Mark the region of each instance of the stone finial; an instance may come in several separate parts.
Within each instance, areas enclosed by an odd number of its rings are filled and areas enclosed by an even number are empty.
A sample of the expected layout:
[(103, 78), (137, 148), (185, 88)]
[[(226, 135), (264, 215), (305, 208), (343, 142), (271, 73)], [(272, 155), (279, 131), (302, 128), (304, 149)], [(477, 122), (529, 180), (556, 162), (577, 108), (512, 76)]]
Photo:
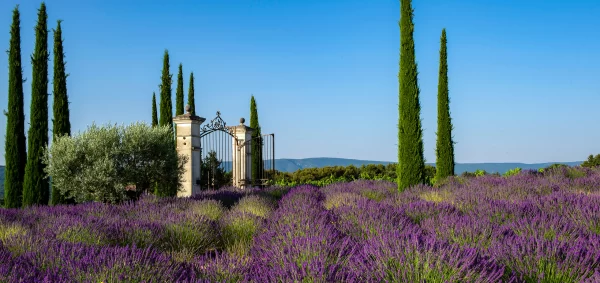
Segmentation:
[(240, 124), (243, 125), (245, 121), (245, 119), (244, 118), (240, 118)]
[(185, 109), (186, 113), (190, 113), (191, 108), (189, 104), (185, 106)]

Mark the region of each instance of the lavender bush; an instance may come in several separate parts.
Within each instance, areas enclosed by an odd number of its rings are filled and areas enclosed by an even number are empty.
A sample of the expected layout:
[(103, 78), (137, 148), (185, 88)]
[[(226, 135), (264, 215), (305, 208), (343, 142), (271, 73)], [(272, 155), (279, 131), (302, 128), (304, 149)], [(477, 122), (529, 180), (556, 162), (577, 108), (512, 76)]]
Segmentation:
[(524, 170), (505, 176), (486, 175), (469, 177), (450, 177), (434, 186), (418, 185), (398, 194), (396, 184), (385, 181), (358, 181), (321, 187), (309, 186), (238, 189), (228, 188), (218, 191), (207, 191), (188, 199), (142, 197), (139, 201), (114, 205), (98, 203), (87, 203), (73, 206), (33, 207), (26, 209), (0, 209), (0, 282), (600, 282), (600, 169), (558, 167), (543, 172)]

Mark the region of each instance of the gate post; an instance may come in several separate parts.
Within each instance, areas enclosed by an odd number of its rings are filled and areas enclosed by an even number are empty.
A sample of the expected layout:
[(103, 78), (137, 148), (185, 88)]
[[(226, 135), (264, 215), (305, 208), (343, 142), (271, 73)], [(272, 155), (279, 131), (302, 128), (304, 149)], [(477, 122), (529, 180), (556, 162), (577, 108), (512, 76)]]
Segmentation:
[(200, 137), (200, 125), (206, 120), (204, 118), (190, 114), (190, 106), (186, 105), (186, 113), (174, 117), (173, 121), (176, 125), (176, 141), (177, 153), (189, 157), (184, 166), (185, 172), (183, 173), (182, 190), (177, 192), (177, 197), (188, 197), (193, 195), (199, 193), (200, 189), (199, 183), (200, 183), (201, 166), (200, 165), (201, 157), (200, 148), (201, 150)]
[(234, 186), (242, 189), (248, 187), (251, 179), (251, 142), (253, 129), (245, 125), (244, 126), (245, 118), (240, 118), (240, 125), (231, 127), (235, 137), (232, 137), (233, 150), (232, 159), (233, 185)]

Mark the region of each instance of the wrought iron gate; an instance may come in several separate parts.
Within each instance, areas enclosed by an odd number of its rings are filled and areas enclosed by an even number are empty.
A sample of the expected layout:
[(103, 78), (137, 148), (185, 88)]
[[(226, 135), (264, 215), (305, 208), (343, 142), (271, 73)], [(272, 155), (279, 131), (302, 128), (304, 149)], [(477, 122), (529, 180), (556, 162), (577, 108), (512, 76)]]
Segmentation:
[[(256, 173), (252, 173), (252, 178), (249, 180), (241, 180), (246, 184), (253, 186), (265, 186), (270, 184), (273, 179), (275, 170), (274, 138), (274, 134), (263, 135), (246, 141), (240, 141), (236, 135), (236, 127), (228, 127), (218, 111), (215, 118), (200, 128), (200, 138), (201, 142), (200, 155), (200, 165), (201, 169), (200, 180), (200, 186), (201, 190), (212, 189), (217, 189), (221, 187), (234, 185), (233, 175), (241, 176), (241, 163), (233, 160), (241, 160), (242, 149), (248, 145), (254, 150), (258, 150), (261, 162)], [(252, 167), (252, 158), (246, 158), (246, 168)]]
[(268, 186), (274, 178), (275, 172), (275, 137), (273, 133), (255, 137), (243, 143), (240, 148), (251, 146), (252, 148), (251, 152), (258, 152), (252, 157), (257, 157), (258, 161), (254, 161), (251, 157), (250, 162), (247, 166), (251, 167), (252, 172), (251, 185), (261, 187)]

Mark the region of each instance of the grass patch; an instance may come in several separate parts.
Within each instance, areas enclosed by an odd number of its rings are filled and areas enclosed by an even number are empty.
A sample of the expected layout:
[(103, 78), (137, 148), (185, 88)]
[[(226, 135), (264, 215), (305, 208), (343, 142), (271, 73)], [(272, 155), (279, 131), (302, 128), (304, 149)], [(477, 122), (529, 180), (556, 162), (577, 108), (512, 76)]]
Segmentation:
[(232, 211), (247, 213), (254, 215), (261, 218), (267, 218), (269, 214), (274, 210), (275, 204), (272, 200), (265, 197), (256, 196), (247, 196), (243, 198), (233, 207), (232, 206)]
[(219, 219), (222, 215), (224, 213), (225, 209), (221, 202), (216, 200), (201, 200), (203, 201), (198, 201), (190, 205), (189, 209), (191, 210), (192, 214), (199, 216), (203, 216), (211, 220), (215, 221)]
[(194, 221), (185, 221), (181, 223), (173, 223), (165, 226), (165, 232), (161, 240), (161, 249), (172, 256), (177, 260), (181, 260), (183, 261), (190, 260), (195, 255), (202, 254), (211, 249), (216, 249), (219, 245), (219, 235), (213, 222), (206, 218), (201, 218)]
[(12, 223), (8, 224), (6, 224), (0, 223), (0, 242), (4, 242), (9, 239), (16, 236), (25, 235), (26, 233), (26, 229), (20, 225)]
[(385, 194), (381, 192), (369, 190), (368, 190), (361, 192), (361, 195), (367, 198), (378, 202), (384, 199), (385, 198)]
[(445, 190), (441, 190), (439, 191), (430, 191), (422, 193), (419, 196), (422, 200), (431, 202), (438, 203), (445, 201), (449, 201), (449, 200), (452, 195), (451, 193)]
[(68, 228), (62, 232), (57, 235), (57, 239), (73, 243), (81, 243), (89, 245), (104, 245), (106, 241), (102, 236), (96, 233), (85, 227), (79, 226), (73, 226)]
[(354, 206), (356, 205), (356, 202), (361, 196), (355, 193), (343, 192), (339, 192), (341, 193), (334, 193), (327, 195), (327, 196), (324, 202), (324, 205), (327, 210), (329, 210), (333, 208), (338, 208), (338, 207), (347, 205)]
[(253, 214), (246, 212), (240, 212), (232, 211), (223, 218), (221, 224), (221, 232), (224, 248), (227, 252), (241, 256), (243, 255), (247, 255), (253, 242), (253, 238), (261, 223), (259, 217)]

